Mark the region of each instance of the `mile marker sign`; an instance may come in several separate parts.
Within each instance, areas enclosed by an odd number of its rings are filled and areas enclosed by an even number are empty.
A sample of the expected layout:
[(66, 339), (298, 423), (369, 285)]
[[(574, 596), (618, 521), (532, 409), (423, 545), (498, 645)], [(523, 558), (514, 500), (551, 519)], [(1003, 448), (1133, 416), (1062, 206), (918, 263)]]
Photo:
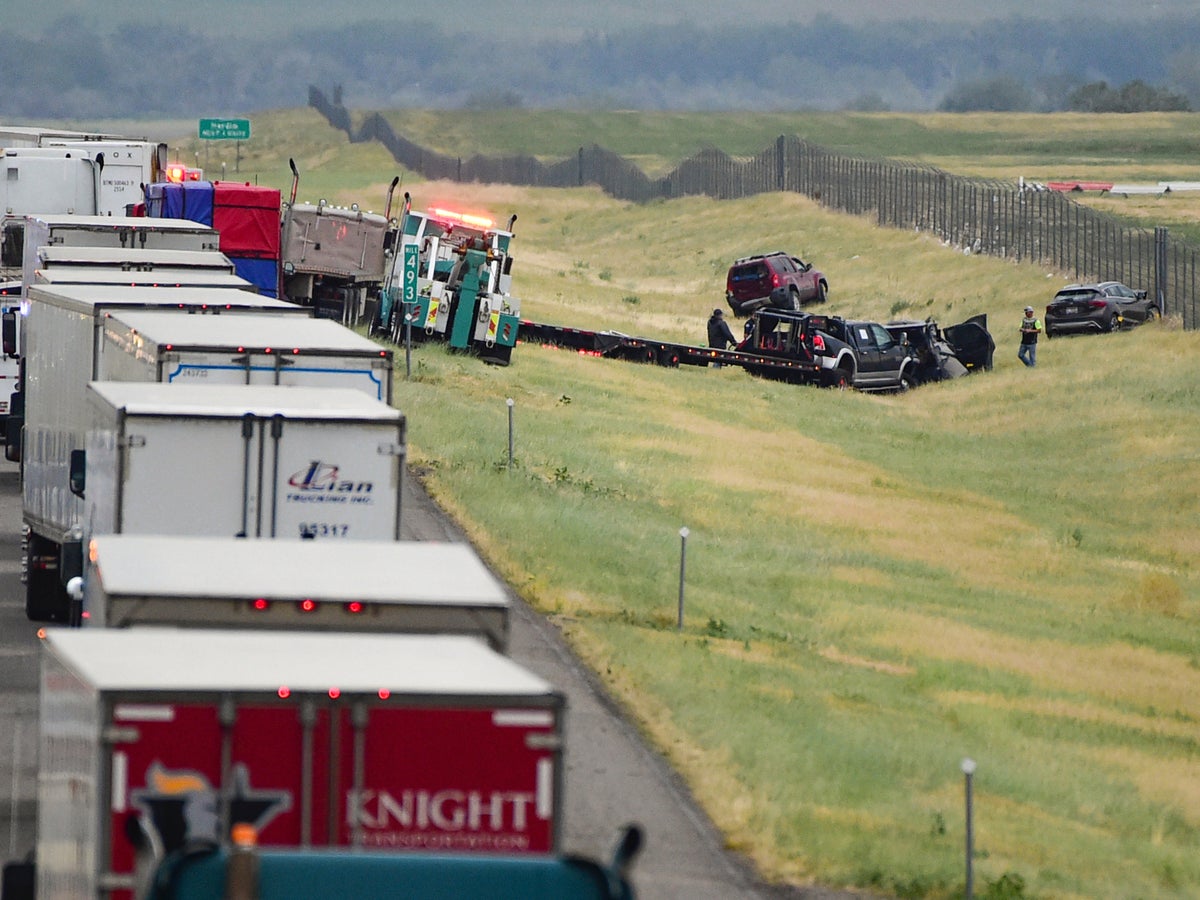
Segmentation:
[(246, 140), (250, 139), (251, 125), (249, 119), (232, 119), (200, 118), (199, 123), (199, 139), (206, 140)]

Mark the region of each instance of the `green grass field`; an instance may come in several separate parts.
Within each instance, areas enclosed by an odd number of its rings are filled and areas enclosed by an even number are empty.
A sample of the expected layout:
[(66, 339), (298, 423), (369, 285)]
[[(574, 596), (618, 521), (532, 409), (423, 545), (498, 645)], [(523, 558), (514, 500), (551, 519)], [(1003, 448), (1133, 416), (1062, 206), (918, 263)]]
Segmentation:
[[(1044, 341), (1036, 371), (1016, 361), (1016, 327), (1022, 305), (1043, 306), (1065, 277), (1041, 267), (961, 254), (925, 235), (883, 230), (789, 194), (718, 203), (701, 197), (634, 207), (588, 189), (559, 191), (424, 182), (405, 172), (416, 208), (451, 203), (518, 219), (514, 284), (525, 318), (702, 343), (707, 312), (723, 303), (724, 272), (733, 256), (766, 249), (792, 249), (817, 263), (831, 280), (830, 312), (879, 319), (932, 316), (945, 325), (985, 311), (997, 341), (996, 370), (890, 397), (826, 391), (757, 380), (736, 369), (660, 369), (522, 344), (506, 369), (424, 345), (395, 396), (409, 418), (412, 463), (434, 496), (464, 525), (485, 557), (526, 600), (553, 619), (689, 783), (727, 837), (774, 880), (864, 888), (899, 897), (962, 896), (964, 827), (962, 759), (975, 759), (976, 895), (1054, 898), (1200, 897), (1200, 663), (1197, 498), (1200, 468), (1200, 338), (1169, 321), (1123, 334)], [(955, 171), (1092, 173), (1117, 162), (1147, 179), (1188, 177), (1197, 122), (1193, 117), (921, 117), (821, 116), (824, 133), (803, 136), (856, 152), (919, 158)], [(502, 129), (468, 115), (409, 113), (408, 137), (443, 150), (557, 153), (584, 138), (664, 165), (706, 141), (735, 153), (752, 152), (783, 128), (780, 117), (604, 116), (513, 114)], [(289, 154), (302, 169), (300, 196), (379, 209), (397, 167), (376, 147), (352, 147), (307, 109), (258, 118), (241, 170), (287, 190)], [(676, 629), (681, 526), (689, 528), (684, 627)], [(507, 466), (507, 397), (514, 400), (515, 462)], [(1104, 133), (1129, 121), (1125, 137), (1105, 143)]]

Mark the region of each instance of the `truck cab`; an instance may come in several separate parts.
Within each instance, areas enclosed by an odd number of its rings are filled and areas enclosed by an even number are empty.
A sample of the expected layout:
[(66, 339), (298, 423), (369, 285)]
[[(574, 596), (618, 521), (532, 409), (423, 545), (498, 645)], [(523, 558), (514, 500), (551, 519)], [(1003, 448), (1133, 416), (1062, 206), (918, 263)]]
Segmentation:
[(510, 218), (507, 229), (498, 229), (490, 218), (435, 207), (425, 212), (406, 212), (402, 225), (399, 251), (395, 254), (382, 311), (382, 324), (397, 342), (404, 342), (409, 324), (413, 340), (440, 339), (448, 342), (452, 348), (475, 351), (484, 361), (506, 366), (516, 342), (520, 318), (519, 301), (511, 295), (511, 245), (515, 215)]

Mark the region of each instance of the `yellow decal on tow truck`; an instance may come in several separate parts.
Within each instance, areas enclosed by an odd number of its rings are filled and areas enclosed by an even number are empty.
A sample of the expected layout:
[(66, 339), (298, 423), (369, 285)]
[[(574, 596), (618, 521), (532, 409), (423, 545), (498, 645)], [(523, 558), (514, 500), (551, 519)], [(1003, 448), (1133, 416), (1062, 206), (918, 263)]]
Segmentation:
[(486, 340), (489, 346), (494, 343), (497, 337), (498, 330), (501, 313), (496, 310), (490, 314), (486, 336)]
[(435, 330), (440, 309), (440, 297), (435, 296), (431, 296), (428, 312), (425, 324), (426, 329)]

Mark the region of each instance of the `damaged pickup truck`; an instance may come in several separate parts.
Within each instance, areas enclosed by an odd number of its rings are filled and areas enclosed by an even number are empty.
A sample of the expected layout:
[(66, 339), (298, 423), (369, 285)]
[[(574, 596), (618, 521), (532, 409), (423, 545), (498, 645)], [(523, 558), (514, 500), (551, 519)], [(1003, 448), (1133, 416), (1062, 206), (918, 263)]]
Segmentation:
[[(820, 366), (818, 380), (822, 386), (851, 387), (866, 391), (904, 391), (920, 383), (966, 374), (974, 368), (990, 368), (994, 344), (986, 328), (986, 317), (978, 316), (943, 333), (934, 322), (892, 323), (886, 326), (876, 322), (783, 310), (757, 310), (747, 322), (745, 339), (737, 349), (756, 354), (814, 362)], [(770, 369), (757, 372), (748, 364), (746, 369), (765, 377), (774, 377)]]
[(885, 327), (894, 337), (907, 339), (911, 351), (919, 362), (913, 374), (918, 384), (959, 377), (977, 371), (992, 369), (995, 346), (994, 340), (988, 331), (986, 313), (971, 317), (962, 323), (941, 329), (931, 317), (923, 321), (895, 321), (887, 323)]

